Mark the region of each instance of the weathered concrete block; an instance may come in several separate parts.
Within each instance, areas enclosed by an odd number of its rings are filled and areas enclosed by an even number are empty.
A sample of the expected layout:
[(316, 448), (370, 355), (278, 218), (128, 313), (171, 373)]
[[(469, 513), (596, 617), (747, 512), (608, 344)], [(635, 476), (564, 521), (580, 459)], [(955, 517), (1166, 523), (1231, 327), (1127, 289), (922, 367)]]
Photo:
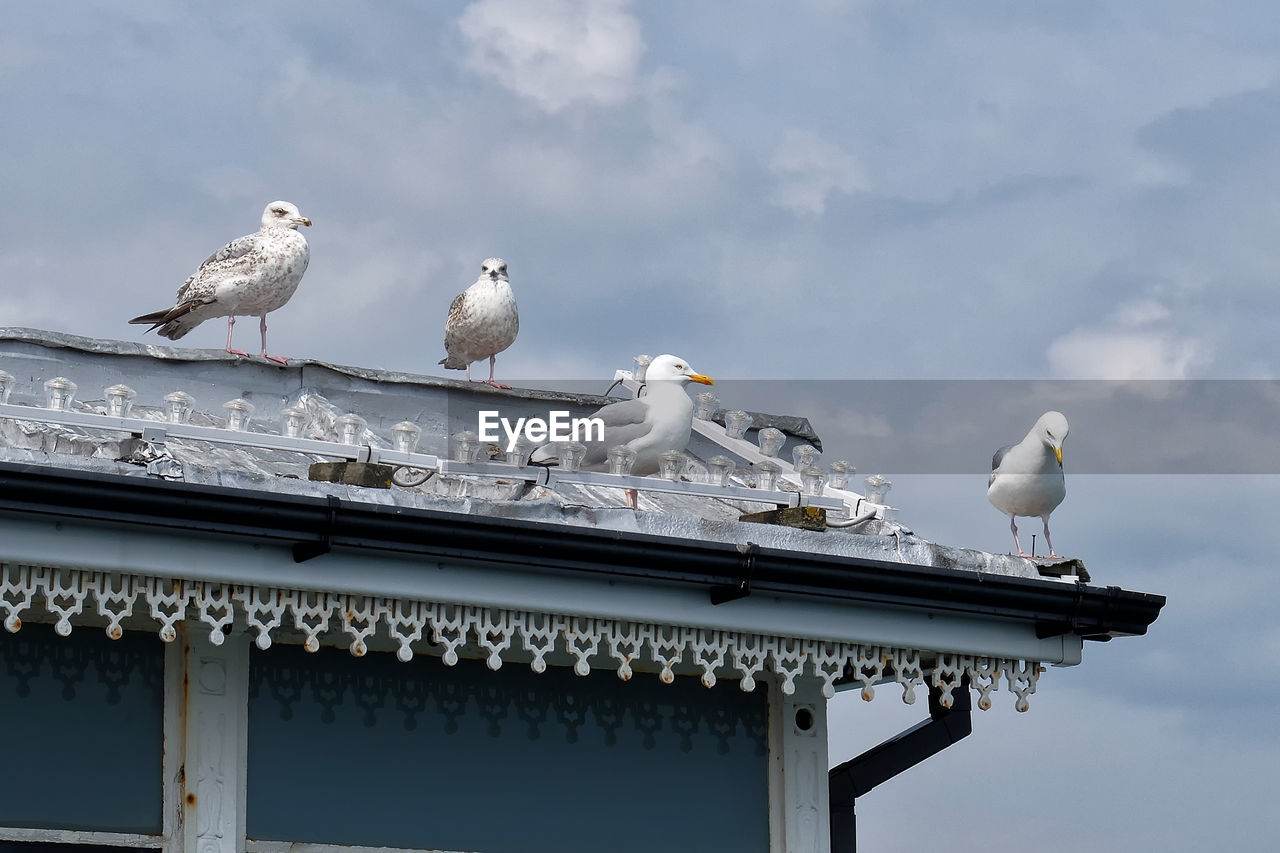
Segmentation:
[(741, 521), (779, 525), (822, 532), (827, 529), (827, 511), (821, 507), (788, 507), (760, 512), (744, 514), (739, 517)]
[(311, 481), (331, 482), (364, 487), (389, 489), (392, 484), (393, 466), (377, 463), (340, 461), (342, 462), (317, 462), (310, 465), (308, 475)]

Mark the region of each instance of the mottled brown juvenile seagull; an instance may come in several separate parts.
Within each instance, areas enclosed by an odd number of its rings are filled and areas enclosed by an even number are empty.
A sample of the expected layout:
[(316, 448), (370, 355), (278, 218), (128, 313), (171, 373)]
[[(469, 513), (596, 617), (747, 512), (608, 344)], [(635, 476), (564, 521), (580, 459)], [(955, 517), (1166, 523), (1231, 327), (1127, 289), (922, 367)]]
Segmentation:
[(514, 342), (519, 330), (519, 320), (514, 294), (509, 283), (506, 263), (500, 258), (488, 258), (482, 264), (482, 271), (476, 282), (453, 300), (445, 327), (445, 348), (448, 355), (438, 363), (449, 369), (466, 370), (470, 382), (470, 363), (489, 358), (490, 374), (487, 384), (499, 388), (511, 387), (497, 382), (494, 377), (496, 355), (506, 349)]
[(275, 201), (265, 207), (259, 231), (232, 241), (205, 260), (177, 292), (176, 303), (170, 308), (133, 318), (131, 324), (148, 324), (162, 336), (174, 340), (181, 338), (205, 320), (228, 316), (227, 353), (248, 357), (248, 352), (231, 348), (232, 334), (236, 316), (257, 316), (261, 318), (262, 357), (284, 365), (289, 359), (267, 354), (267, 314), (283, 306), (292, 296), (308, 266), (309, 248), (306, 240), (297, 229), (312, 224), (310, 219), (302, 216), (295, 205), (286, 201)]

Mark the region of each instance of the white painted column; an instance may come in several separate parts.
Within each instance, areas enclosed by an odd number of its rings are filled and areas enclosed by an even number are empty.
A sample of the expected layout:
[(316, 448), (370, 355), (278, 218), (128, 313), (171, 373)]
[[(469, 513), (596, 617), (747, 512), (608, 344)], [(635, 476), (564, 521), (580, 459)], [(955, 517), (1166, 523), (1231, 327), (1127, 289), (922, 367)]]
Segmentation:
[(185, 633), (186, 709), (184, 785), (182, 789), (183, 849), (189, 853), (236, 853), (244, 848), (245, 822), (245, 779), (247, 746), (248, 634), (231, 632), (218, 647), (209, 642), (204, 626), (193, 626)]
[(770, 685), (770, 797), (771, 849), (776, 853), (830, 853), (828, 791), (828, 747), (826, 701), (822, 694), (820, 680), (812, 677), (796, 678), (794, 694), (784, 695), (776, 683)]

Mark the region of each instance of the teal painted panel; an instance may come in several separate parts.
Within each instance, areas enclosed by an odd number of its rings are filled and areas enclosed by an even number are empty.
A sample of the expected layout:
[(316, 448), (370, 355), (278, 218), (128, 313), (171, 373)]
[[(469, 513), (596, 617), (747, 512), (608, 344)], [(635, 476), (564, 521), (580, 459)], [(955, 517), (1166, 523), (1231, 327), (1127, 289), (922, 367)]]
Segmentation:
[(249, 710), (248, 835), (253, 839), (512, 853), (583, 853), (645, 851), (768, 851), (766, 696), (764, 688), (745, 694), (734, 684), (708, 689), (687, 676), (665, 686), (652, 674), (637, 674), (625, 684), (609, 671), (580, 677), (561, 667), (536, 675), (525, 665), (508, 663), (495, 673), (480, 662), (462, 660), (455, 668), (423, 655), (406, 664), (383, 652), (356, 659), (344, 651), (328, 649), (309, 655), (296, 646), (252, 652)]
[(144, 853), (155, 853), (156, 848), (147, 848), (107, 845), (77, 844), (67, 844), (52, 842), (32, 842), (0, 841), (0, 853)]
[(4, 733), (5, 770), (0, 775), (0, 826), (51, 828), (158, 834), (162, 831), (163, 690), (163, 645), (155, 635), (126, 634), (121, 640), (109, 640), (100, 629), (79, 628), (66, 638), (58, 637), (48, 625), (27, 624), (17, 635), (0, 630), (0, 732)]

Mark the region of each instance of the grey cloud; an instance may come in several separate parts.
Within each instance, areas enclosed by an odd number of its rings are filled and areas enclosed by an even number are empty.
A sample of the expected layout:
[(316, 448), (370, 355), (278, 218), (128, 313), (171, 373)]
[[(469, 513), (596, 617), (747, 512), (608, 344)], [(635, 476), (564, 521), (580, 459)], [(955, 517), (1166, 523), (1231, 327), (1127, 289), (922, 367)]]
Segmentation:
[(1264, 89), (1222, 97), (1203, 107), (1192, 107), (1175, 110), (1145, 125), (1138, 131), (1138, 141), (1151, 149), (1177, 158), (1201, 180), (1212, 180), (1227, 175), (1256, 169), (1262, 162), (1273, 163), (1280, 158), (1280, 85)]

